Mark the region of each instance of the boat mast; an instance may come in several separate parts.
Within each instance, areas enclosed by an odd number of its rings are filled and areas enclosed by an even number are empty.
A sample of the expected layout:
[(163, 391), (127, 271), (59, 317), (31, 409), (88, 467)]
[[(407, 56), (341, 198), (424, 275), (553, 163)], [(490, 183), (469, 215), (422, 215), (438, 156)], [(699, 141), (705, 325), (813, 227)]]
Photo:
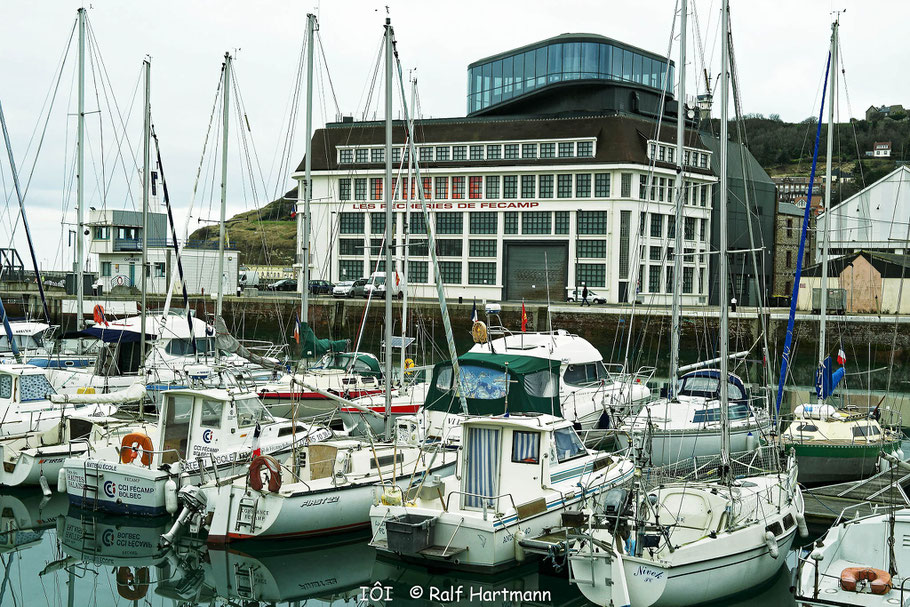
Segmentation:
[(671, 400), (676, 398), (679, 360), (679, 346), (681, 291), (681, 280), (683, 256), (683, 246), (682, 229), (683, 225), (684, 175), (685, 103), (687, 14), (687, 0), (681, 0), (680, 24), (679, 61), (678, 71), (680, 75), (677, 93), (677, 144), (676, 148), (677, 170), (674, 187), (676, 196), (675, 215), (675, 228), (672, 303), (672, 320), (668, 396)]
[[(308, 323), (309, 275), (310, 219), (310, 204), (312, 197), (311, 172), (312, 103), (313, 64), (314, 34), (316, 27), (316, 16), (310, 12), (307, 16), (307, 69), (305, 119), (305, 175), (303, 185), (303, 209), (297, 208), (298, 222), (298, 245), (300, 249), (300, 270), (298, 274), (298, 285), (301, 296), (301, 311), (300, 318), (301, 324)], [(307, 352), (301, 352), (305, 358)]]
[[(223, 304), (225, 234), (226, 204), (227, 180), (228, 165), (227, 158), (228, 151), (229, 103), (231, 81), (231, 63), (232, 59), (230, 53), (225, 53), (223, 84), (222, 147), (222, 166), (220, 212), (218, 250), (218, 272), (217, 276), (218, 284), (215, 316), (222, 316)], [(220, 361), (220, 351), (216, 346), (215, 351), (216, 362)]]
[[(831, 75), (829, 87), (830, 97), (828, 112), (828, 121), (826, 150), (825, 197), (824, 207), (825, 211), (825, 226), (822, 236), (822, 244), (820, 306), (818, 368), (822, 370), (825, 363), (826, 353), (826, 325), (828, 290), (828, 264), (830, 225), (832, 217), (831, 212), (831, 192), (832, 164), (835, 98), (837, 87), (837, 39), (839, 23), (836, 19), (832, 25), (831, 46)], [(827, 396), (823, 388), (820, 392), (819, 404), (823, 404)], [(809, 187), (815, 186), (810, 183)]]
[[(401, 188), (402, 193), (408, 192), (405, 197), (402, 232), (403, 246), (402, 283), (404, 285), (402, 301), (402, 315), (401, 332), (402, 338), (400, 358), (401, 372), (401, 385), (404, 386), (405, 381), (406, 339), (408, 300), (408, 273), (409, 239), (410, 201), (413, 197), (414, 184), (412, 176), (413, 158), (408, 153), (407, 188)], [(415, 107), (417, 79), (415, 75), (411, 81), (411, 107)], [(407, 136), (410, 137), (413, 132), (413, 116), (408, 123)]]
[(385, 441), (391, 441), (392, 421), (391, 417), (392, 337), (392, 317), (391, 278), (394, 272), (393, 247), (393, 229), (392, 146), (392, 28), (388, 16), (385, 25), (385, 172), (385, 288), (385, 325), (384, 329), (385, 397)]
[[(83, 239), (84, 223), (84, 133), (85, 111), (85, 28), (86, 8), (81, 8), (77, 10), (79, 35), (78, 44), (77, 143), (77, 171), (76, 202), (77, 228), (75, 236), (76, 240), (76, 320), (75, 327), (78, 332), (84, 328), (83, 315), (84, 285), (84, 243)], [(80, 354), (82, 343), (80, 339), (79, 344)]]
[(145, 98), (143, 136), (143, 162), (142, 185), (142, 235), (141, 290), (140, 343), (140, 373), (144, 373), (146, 362), (147, 345), (146, 340), (146, 324), (147, 318), (146, 305), (148, 266), (148, 217), (150, 172), (150, 140), (151, 136), (150, 119), (150, 61), (147, 57), (143, 62), (145, 86)]
[(729, 375), (729, 361), (728, 356), (729, 346), (728, 323), (729, 325), (727, 258), (728, 236), (727, 215), (728, 193), (728, 124), (729, 52), (729, 0), (724, 0), (722, 11), (722, 49), (720, 137), (719, 226), (719, 301), (720, 309), (719, 332), (720, 365), (718, 383), (721, 430), (721, 459), (724, 483), (730, 480), (730, 445), (727, 384)]

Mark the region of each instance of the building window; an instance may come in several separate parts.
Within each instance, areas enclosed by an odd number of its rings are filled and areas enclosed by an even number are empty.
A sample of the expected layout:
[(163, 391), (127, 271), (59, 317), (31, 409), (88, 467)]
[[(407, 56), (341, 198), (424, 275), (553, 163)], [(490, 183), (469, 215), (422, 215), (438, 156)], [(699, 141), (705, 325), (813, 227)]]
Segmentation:
[(164, 262), (154, 262), (154, 277), (159, 278), (164, 278), (166, 275), (166, 268)]
[(668, 215), (667, 236), (668, 239), (674, 239), (676, 230), (675, 229), (675, 223), (676, 219), (674, 215)]
[[(422, 177), (422, 193), (424, 200), (432, 199), (432, 183), (433, 177)], [(421, 192), (417, 192), (412, 192), (411, 195), (412, 198), (419, 197)]]
[(650, 236), (658, 238), (662, 237), (663, 227), (663, 215), (658, 213), (651, 213), (651, 219)]
[(518, 234), (518, 212), (504, 212), (504, 234)]
[(575, 178), (576, 184), (575, 195), (577, 198), (590, 197), (591, 193), (591, 174), (576, 174)]
[(593, 157), (593, 142), (587, 141), (585, 142), (578, 142), (577, 147), (577, 157)]
[(428, 283), (428, 261), (418, 261), (408, 260), (408, 269), (407, 280), (411, 283)]
[(497, 240), (493, 239), (471, 239), (469, 242), (469, 257), (497, 257)]
[(109, 227), (105, 226), (95, 226), (93, 232), (93, 240), (109, 240)]
[(793, 220), (788, 218), (786, 221), (786, 234), (787, 238), (792, 238), (793, 236), (792, 231), (793, 233)]
[(786, 252), (786, 259), (785, 266), (786, 268), (790, 268), (792, 264), (792, 251), (788, 250)]
[(383, 178), (370, 178), (370, 193), (371, 191), (370, 200), (383, 200)]
[(469, 225), (471, 234), (496, 234), (498, 226), (498, 216), (496, 212), (471, 212), (469, 216)]
[(665, 159), (665, 153), (666, 149), (665, 146), (659, 146), (658, 153), (658, 160), (660, 161), (664, 161)]
[(579, 235), (605, 235), (607, 231), (607, 211), (579, 211), (577, 215), (577, 229)]
[(346, 201), (351, 199), (351, 178), (343, 178), (339, 180), (339, 200)]
[(371, 158), (371, 163), (380, 163), (385, 161), (385, 152), (384, 148), (374, 148), (370, 150)]
[(684, 236), (685, 240), (695, 240), (695, 219), (691, 217), (686, 217), (684, 221)]
[(555, 234), (570, 234), (570, 211), (557, 211), (555, 214)]
[(700, 188), (700, 206), (705, 207), (707, 199), (711, 187), (708, 183)]
[(503, 177), (503, 198), (508, 199), (512, 199), (517, 198), (518, 180), (518, 175), (508, 175)]
[(490, 144), (486, 146), (486, 155), (488, 160), (497, 160), (501, 158), (502, 146), (498, 144)]
[(339, 254), (341, 255), (352, 256), (362, 254), (363, 250), (363, 239), (339, 238)]
[(452, 151), (452, 161), (461, 161), (466, 160), (467, 154), (467, 146), (461, 145), (459, 146), (453, 146)]
[(496, 284), (496, 262), (469, 262), (468, 265), (469, 274), (468, 279), (468, 284), (491, 285)]
[(435, 177), (435, 199), (439, 200), (443, 200), (448, 198), (448, 177)]
[(340, 212), (339, 229), (341, 234), (364, 234), (364, 230), (365, 222), (364, 213), (358, 212)]
[(606, 258), (606, 240), (579, 240), (577, 243), (577, 258)]
[(573, 176), (570, 174), (559, 174), (557, 181), (557, 194), (558, 198), (572, 198), (572, 182)]
[(436, 255), (443, 257), (462, 257), (462, 246), (463, 240), (459, 239), (440, 239), (436, 241)]
[(409, 223), (410, 221), (409, 229), (412, 234), (418, 234), (422, 235), (427, 233), (425, 215), (422, 211), (414, 211), (409, 214)]
[(499, 199), (500, 185), (500, 176), (486, 176), (485, 179), (486, 195), (486, 199), (491, 200)]
[(644, 236), (645, 234), (646, 218), (647, 214), (643, 212), (640, 215), (639, 236)]
[(443, 161), (449, 161), (450, 149), (448, 146), (439, 146), (435, 148), (436, 158), (436, 162)]
[(539, 198), (552, 198), (554, 191), (554, 175), (539, 175)]
[[(384, 211), (371, 213), (370, 214), (371, 234), (383, 234), (385, 231), (386, 224)], [(393, 228), (395, 224), (395, 214), (393, 214)]]
[(366, 200), (367, 194), (367, 178), (357, 178), (354, 180), (355, 190), (355, 200)]
[[(639, 195), (639, 200), (647, 200), (647, 188), (648, 174), (640, 174)], [(653, 192), (652, 194), (652, 200), (653, 198)]]
[(606, 198), (610, 196), (610, 173), (599, 173), (595, 175), (595, 197)]
[(112, 275), (111, 268), (111, 262), (101, 262), (101, 277), (109, 277)]
[(576, 284), (580, 286), (583, 282), (587, 287), (605, 287), (606, 277), (606, 264), (579, 263), (576, 266)]
[(661, 266), (653, 266), (649, 266), (649, 273), (648, 292), (653, 293), (658, 293), (660, 289)]
[(462, 265), (460, 261), (440, 261), (439, 264), (440, 278), (442, 283), (447, 284), (461, 284), (461, 267)]
[(470, 145), (470, 160), (484, 160), (484, 145)]
[(507, 144), (503, 147), (505, 148), (504, 157), (506, 159), (519, 159), (519, 144)]
[(457, 200), (464, 199), (465, 195), (465, 177), (461, 176), (455, 176), (451, 178), (452, 186), (452, 199)]
[(621, 198), (631, 198), (631, 193), (632, 173), (621, 173)]
[(522, 144), (522, 158), (527, 159), (532, 159), (537, 157), (537, 144), (533, 143)]
[(652, 261), (662, 261), (662, 248), (659, 246), (649, 246), (649, 259)]
[(672, 293), (674, 288), (673, 279), (673, 266), (667, 266), (665, 274), (666, 279), (665, 282), (665, 292)]
[(347, 164), (353, 162), (353, 151), (350, 149), (341, 149), (340, 152), (340, 158), (339, 162)]
[(481, 199), (483, 196), (483, 176), (470, 176), (468, 179), (469, 188), (468, 193), (470, 199)]
[(429, 162), (433, 161), (433, 147), (425, 146), (419, 148), (419, 162)]
[(540, 158), (555, 158), (555, 143), (540, 143)]
[(521, 175), (521, 198), (534, 198), (536, 194), (536, 175)]
[(339, 275), (342, 280), (356, 280), (361, 278), (363, 274), (363, 260), (339, 260)]
[(700, 167), (703, 168), (708, 168), (708, 155), (706, 154), (701, 154), (700, 159)]
[(558, 144), (559, 156), (560, 158), (573, 157), (574, 155), (574, 142), (561, 142)]
[(429, 251), (428, 240), (415, 240), (410, 242), (410, 253), (415, 256), (429, 256)]
[(657, 180), (658, 182), (658, 198), (661, 203), (665, 200), (665, 192), (666, 182), (665, 178), (662, 177)]
[(401, 153), (402, 149), (398, 147), (394, 147), (392, 151), (392, 159), (393, 163), (400, 163), (401, 159)]
[[(702, 218), (700, 221), (700, 240), (707, 243), (707, 219)], [(694, 239), (694, 235), (693, 237), (692, 239)], [(694, 232), (694, 226), (693, 229)]]
[(440, 212), (436, 214), (436, 223), (437, 233), (442, 234), (463, 234), (463, 212)]
[(548, 211), (527, 211), (522, 214), (522, 234), (551, 234), (551, 213)]
[(620, 213), (620, 239), (619, 262), (619, 277), (627, 280), (629, 271), (629, 250), (631, 211), (623, 210)]
[(356, 163), (364, 163), (368, 162), (368, 157), (369, 151), (364, 148), (357, 148), (356, 151)]

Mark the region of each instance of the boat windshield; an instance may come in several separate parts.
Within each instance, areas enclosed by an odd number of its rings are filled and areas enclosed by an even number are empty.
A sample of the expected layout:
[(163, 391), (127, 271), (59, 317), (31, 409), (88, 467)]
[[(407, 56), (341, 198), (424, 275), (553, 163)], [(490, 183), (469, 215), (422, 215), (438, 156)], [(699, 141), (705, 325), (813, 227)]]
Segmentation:
[[(191, 356), (193, 352), (192, 342), (188, 339), (172, 338), (165, 344), (164, 349), (167, 354), (175, 356)], [(213, 353), (215, 348), (214, 345), (214, 338), (195, 338), (196, 349), (199, 354)]]
[(564, 375), (564, 380), (567, 385), (576, 386), (584, 386), (609, 380), (609, 373), (601, 362), (589, 362), (591, 363), (571, 364), (567, 366)]
[(258, 424), (266, 424), (274, 422), (274, 419), (258, 398), (253, 397), (235, 401), (237, 411), (238, 427), (241, 428), (254, 426)]
[(566, 461), (587, 453), (587, 452), (581, 440), (572, 428), (565, 427), (557, 429), (554, 433), (555, 443), (557, 454), (557, 458), (559, 462)]
[[(50, 394), (56, 394), (55, 390), (51, 385), (43, 374), (38, 374), (34, 375), (24, 375), (20, 376), (20, 400), (24, 402), (42, 400), (46, 400)], [(2, 376), (6, 378), (10, 376)]]
[[(716, 397), (718, 393), (718, 379), (714, 377), (698, 376), (692, 376), (681, 379), (679, 383), (678, 394), (686, 396), (694, 396), (712, 398)], [(737, 385), (731, 382), (727, 382), (727, 391), (729, 400), (743, 400), (746, 398), (741, 388)]]

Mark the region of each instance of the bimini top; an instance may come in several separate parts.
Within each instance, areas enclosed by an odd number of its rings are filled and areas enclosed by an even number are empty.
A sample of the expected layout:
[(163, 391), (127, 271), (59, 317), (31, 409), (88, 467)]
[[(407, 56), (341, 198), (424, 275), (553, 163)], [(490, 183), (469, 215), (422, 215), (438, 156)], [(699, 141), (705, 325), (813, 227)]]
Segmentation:
[(549, 333), (519, 333), (497, 338), (486, 344), (476, 344), (471, 348), (470, 353), (495, 353), (519, 355), (550, 359), (555, 359), (568, 364), (578, 364), (602, 361), (602, 355), (590, 342), (583, 338), (560, 329)]
[[(560, 412), (559, 391), (559, 361), (550, 359), (510, 354), (493, 354), (477, 352), (468, 352), (458, 358), (460, 373), (460, 383), (464, 391), (470, 415), (500, 415), (506, 412), (542, 413), (556, 415)], [(457, 388), (459, 382), (454, 381), (452, 364), (449, 360), (435, 365), (425, 404), (427, 409), (457, 414), (462, 412)]]
[[(141, 316), (133, 316), (123, 319), (96, 324), (83, 330), (82, 334), (100, 339), (105, 342), (114, 342), (127, 343), (140, 341), (141, 331)], [(162, 315), (149, 315), (146, 319), (146, 336), (147, 340), (166, 339), (181, 339), (188, 340), (190, 336), (190, 330), (185, 315), (170, 314), (164, 317), (164, 324), (162, 328)], [(192, 317), (193, 335), (196, 338), (214, 337), (214, 329), (202, 320)]]

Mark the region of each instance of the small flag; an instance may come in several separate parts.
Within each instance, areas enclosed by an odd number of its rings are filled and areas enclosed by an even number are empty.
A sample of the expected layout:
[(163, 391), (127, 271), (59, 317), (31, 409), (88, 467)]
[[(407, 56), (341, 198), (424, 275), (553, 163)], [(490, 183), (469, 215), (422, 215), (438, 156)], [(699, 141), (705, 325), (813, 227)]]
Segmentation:
[(295, 341), (299, 346), (300, 343), (300, 324), (299, 315), (295, 310), (295, 324), (293, 336)]
[(396, 269), (395, 276), (395, 284), (397, 288), (400, 284), (400, 276)]
[(837, 356), (837, 360), (836, 358), (838, 364), (843, 366), (846, 362), (846, 356), (843, 350), (839, 348)]
[(476, 322), (479, 320), (476, 306), (476, 298), (474, 298), (472, 313), (471, 318), (472, 323)]
[(526, 311), (524, 302), (522, 302), (521, 315), (521, 331), (525, 333), (527, 327), (528, 317)]
[(253, 433), (253, 442), (252, 446), (253, 450), (253, 457), (257, 457), (261, 455), (260, 438), (261, 428), (258, 422)]

